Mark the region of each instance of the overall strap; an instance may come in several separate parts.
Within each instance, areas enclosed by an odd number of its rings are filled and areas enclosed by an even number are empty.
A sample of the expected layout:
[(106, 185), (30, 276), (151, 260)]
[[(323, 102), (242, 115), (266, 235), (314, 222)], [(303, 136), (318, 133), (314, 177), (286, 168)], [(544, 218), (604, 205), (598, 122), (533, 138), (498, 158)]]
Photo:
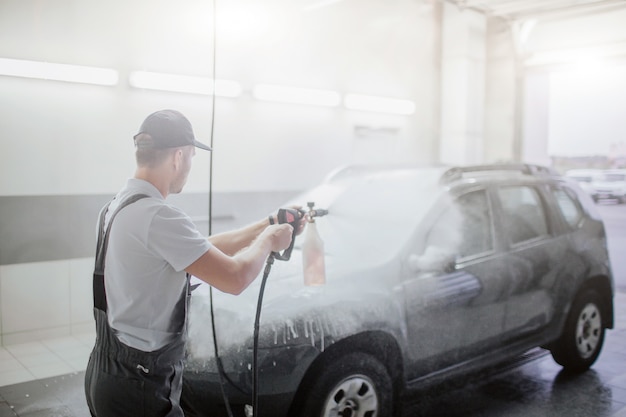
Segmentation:
[(104, 227), (105, 217), (111, 203), (110, 201), (102, 210), (99, 219), (98, 236), (93, 279), (93, 289), (94, 307), (105, 312), (107, 311), (107, 306), (105, 289), (104, 284), (104, 266), (110, 232), (113, 221), (117, 214), (125, 207), (141, 199), (149, 197), (148, 195), (142, 194), (136, 194), (123, 201), (112, 215), (105, 232)]

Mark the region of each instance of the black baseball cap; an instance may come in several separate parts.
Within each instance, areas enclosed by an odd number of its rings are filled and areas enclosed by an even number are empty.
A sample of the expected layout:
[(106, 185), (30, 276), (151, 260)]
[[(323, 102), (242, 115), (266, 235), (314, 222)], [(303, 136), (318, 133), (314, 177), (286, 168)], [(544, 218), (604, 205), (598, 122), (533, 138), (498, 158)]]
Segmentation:
[[(175, 110), (166, 109), (157, 111), (151, 114), (145, 119), (138, 132), (134, 137), (136, 147), (165, 148), (170, 148), (182, 146), (192, 145), (199, 148), (211, 151), (210, 147), (200, 142), (196, 141), (191, 124), (187, 118), (181, 113)], [(143, 133), (151, 136), (152, 140), (145, 140), (137, 141), (137, 136)]]

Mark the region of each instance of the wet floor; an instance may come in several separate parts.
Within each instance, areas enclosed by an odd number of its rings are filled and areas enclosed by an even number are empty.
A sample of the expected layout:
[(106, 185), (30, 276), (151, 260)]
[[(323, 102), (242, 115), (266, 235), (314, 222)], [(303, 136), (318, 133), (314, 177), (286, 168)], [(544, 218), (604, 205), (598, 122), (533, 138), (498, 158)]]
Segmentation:
[[(403, 417), (439, 416), (444, 417), (512, 417), (516, 416), (533, 417), (626, 417), (626, 293), (620, 292), (615, 299), (617, 328), (607, 333), (604, 349), (594, 367), (586, 373), (576, 376), (564, 374), (548, 353), (539, 349), (495, 369), (425, 391), (413, 394), (405, 400)], [(83, 393), (83, 371), (71, 374), (0, 387), (0, 417), (89, 417)]]
[(65, 375), (0, 387), (0, 417), (89, 417), (89, 412), (85, 402), (83, 386), (84, 371)]

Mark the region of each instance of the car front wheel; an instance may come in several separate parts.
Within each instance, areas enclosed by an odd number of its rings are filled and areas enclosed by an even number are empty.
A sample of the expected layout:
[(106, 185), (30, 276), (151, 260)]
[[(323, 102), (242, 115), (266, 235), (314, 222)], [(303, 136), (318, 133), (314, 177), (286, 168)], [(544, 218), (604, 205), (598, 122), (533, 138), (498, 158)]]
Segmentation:
[(605, 331), (605, 324), (601, 309), (602, 298), (595, 290), (589, 290), (580, 294), (573, 303), (562, 334), (555, 344), (551, 351), (554, 360), (568, 371), (577, 372), (582, 372), (588, 369), (595, 361), (599, 355), (604, 341)]
[(392, 417), (393, 402), (392, 397), (392, 381), (384, 365), (374, 357), (368, 354), (360, 353), (350, 353), (324, 365), (311, 387), (302, 408), (302, 417), (329, 417), (333, 416), (354, 417)]

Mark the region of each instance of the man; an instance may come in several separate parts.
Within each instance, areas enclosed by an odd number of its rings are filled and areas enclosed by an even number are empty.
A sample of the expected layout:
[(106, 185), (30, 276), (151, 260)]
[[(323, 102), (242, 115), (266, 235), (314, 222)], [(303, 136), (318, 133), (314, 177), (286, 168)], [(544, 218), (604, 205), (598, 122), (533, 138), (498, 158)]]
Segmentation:
[(293, 229), (289, 224), (277, 225), (271, 217), (238, 230), (204, 238), (187, 215), (164, 200), (169, 194), (181, 192), (186, 182), (196, 147), (210, 151), (209, 147), (195, 140), (191, 124), (181, 113), (173, 110), (161, 110), (147, 116), (135, 138), (137, 168), (135, 174), (109, 205), (101, 210), (94, 280), (94, 310), (97, 332), (97, 339), (86, 370), (85, 383), (87, 402), (92, 416), (99, 417), (183, 416), (179, 401), (181, 392), (190, 274), (224, 292), (239, 294), (257, 277), (270, 253), (281, 251), (289, 246)]

